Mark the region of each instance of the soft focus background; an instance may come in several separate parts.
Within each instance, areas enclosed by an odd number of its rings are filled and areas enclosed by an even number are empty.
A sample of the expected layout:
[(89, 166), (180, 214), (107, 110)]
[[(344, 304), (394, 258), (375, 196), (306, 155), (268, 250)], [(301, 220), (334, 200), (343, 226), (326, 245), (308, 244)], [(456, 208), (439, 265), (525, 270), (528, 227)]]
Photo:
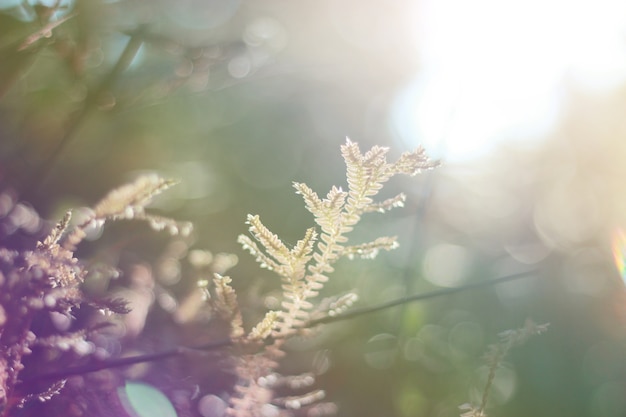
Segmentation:
[[(154, 210), (195, 224), (194, 240), (181, 243), (129, 223), (108, 227), (99, 239), (80, 248), (88, 258), (117, 265), (125, 274), (119, 282), (90, 283), (94, 292), (109, 287), (135, 295), (147, 314), (139, 314), (117, 351), (148, 352), (176, 344), (191, 344), (200, 330), (182, 331), (170, 314), (194, 285), (182, 254), (197, 248), (238, 255), (239, 263), (230, 273), (250, 321), (271, 304), (279, 283), (239, 248), (235, 238), (246, 231), (245, 214), (259, 214), (267, 226), (291, 244), (314, 222), (290, 184), (303, 181), (322, 195), (334, 184), (346, 186), (339, 148), (348, 136), (364, 150), (375, 144), (389, 146), (392, 157), (422, 144), (443, 166), (414, 178), (395, 179), (384, 193), (407, 192), (407, 206), (386, 215), (366, 217), (354, 239), (398, 234), (401, 247), (372, 261), (341, 262), (329, 285), (328, 294), (356, 291), (363, 307), (405, 295), (462, 285), (525, 270), (537, 270), (529, 279), (409, 305), (328, 326), (316, 340), (295, 344), (284, 366), (290, 371), (313, 369), (342, 416), (458, 416), (461, 403), (479, 402), (486, 375), (482, 354), (501, 331), (521, 327), (527, 318), (550, 325), (549, 331), (514, 350), (498, 373), (488, 412), (493, 416), (575, 416), (620, 417), (626, 415), (626, 296), (622, 281), (626, 218), (626, 4), (617, 0), (584, 1), (404, 0), (385, 2), (346, 0), (287, 1), (275, 0), (0, 1), (0, 182), (47, 219), (58, 219), (67, 208), (89, 206), (113, 188), (147, 171), (177, 178), (182, 182), (155, 203)], [(218, 369), (198, 377), (202, 405), (224, 395), (229, 385)], [(16, 226), (29, 230), (25, 220), (15, 219)]]

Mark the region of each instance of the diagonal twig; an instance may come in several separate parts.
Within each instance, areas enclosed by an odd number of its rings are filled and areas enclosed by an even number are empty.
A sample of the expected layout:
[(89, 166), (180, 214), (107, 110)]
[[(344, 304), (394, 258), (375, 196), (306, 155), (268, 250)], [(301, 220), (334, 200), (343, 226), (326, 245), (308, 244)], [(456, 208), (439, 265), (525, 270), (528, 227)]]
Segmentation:
[(36, 193), (48, 177), (54, 165), (64, 150), (71, 142), (87, 117), (97, 106), (99, 100), (102, 96), (115, 82), (117, 78), (131, 63), (140, 49), (143, 43), (143, 39), (142, 35), (146, 28), (142, 27), (135, 31), (129, 40), (114, 66), (111, 69), (103, 78), (99, 84), (87, 97), (84, 104), (80, 110), (71, 121), (65, 132), (45, 161), (39, 166), (25, 183), (24, 189), (30, 193)]
[(78, 13), (74, 12), (63, 17), (58, 20), (48, 23), (40, 29), (34, 33), (30, 35), (21, 43), (17, 49), (17, 51), (22, 51), (26, 49), (38, 41), (43, 38), (48, 38), (52, 35), (52, 30), (59, 26), (70, 19), (78, 15)]
[[(156, 353), (95, 362), (80, 366), (72, 367), (45, 374), (23, 379), (21, 383), (27, 383), (32, 381), (57, 380), (72, 376), (95, 372), (100, 370), (116, 368), (142, 363), (157, 361), (183, 355), (195, 351), (206, 352), (225, 348), (234, 345), (235, 341), (229, 337), (214, 342), (194, 347), (180, 347), (165, 351)], [(329, 316), (310, 321), (298, 329), (299, 330), (315, 327), (319, 325), (332, 323), (355, 318), (364, 315), (369, 314), (412, 302), (422, 301), (471, 290), (479, 289), (520, 279), (532, 277), (537, 273), (536, 269), (512, 274), (463, 286), (433, 291), (400, 298), (376, 305), (357, 309), (334, 316)], [(266, 344), (271, 344), (274, 340), (265, 340)]]

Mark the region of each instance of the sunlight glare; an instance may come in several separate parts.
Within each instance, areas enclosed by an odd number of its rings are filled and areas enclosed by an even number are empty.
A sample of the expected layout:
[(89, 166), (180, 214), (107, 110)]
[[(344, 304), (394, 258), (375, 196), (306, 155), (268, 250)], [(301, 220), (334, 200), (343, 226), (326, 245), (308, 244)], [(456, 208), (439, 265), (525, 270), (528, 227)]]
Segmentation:
[(622, 279), (626, 282), (626, 234), (623, 229), (619, 229), (613, 234), (612, 250), (615, 264), (618, 271)]
[(398, 94), (392, 114), (392, 122), (401, 139), (411, 145), (421, 143), (436, 156), (448, 161), (460, 161), (486, 154), (502, 140), (525, 141), (531, 145), (554, 129), (562, 108), (567, 88), (573, 87), (594, 93), (610, 90), (626, 82), (626, 2), (615, 0), (569, 0), (480, 0), (469, 2), (458, 0), (423, 0), (415, 10), (415, 43), (421, 64), (420, 70), (415, 79)]

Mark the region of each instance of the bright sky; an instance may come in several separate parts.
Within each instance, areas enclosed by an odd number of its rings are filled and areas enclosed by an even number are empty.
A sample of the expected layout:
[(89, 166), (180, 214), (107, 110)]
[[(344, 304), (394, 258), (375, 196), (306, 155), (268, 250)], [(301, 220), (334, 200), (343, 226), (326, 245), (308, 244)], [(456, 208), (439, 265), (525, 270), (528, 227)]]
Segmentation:
[(594, 93), (608, 91), (626, 82), (626, 0), (422, 0), (414, 11), (416, 52), (420, 58), (421, 68), (414, 81), (398, 95), (393, 115), (394, 124), (403, 140), (413, 146), (420, 142), (433, 154), (448, 161), (460, 161), (486, 154), (498, 141), (540, 139), (554, 128), (560, 113), (566, 85)]

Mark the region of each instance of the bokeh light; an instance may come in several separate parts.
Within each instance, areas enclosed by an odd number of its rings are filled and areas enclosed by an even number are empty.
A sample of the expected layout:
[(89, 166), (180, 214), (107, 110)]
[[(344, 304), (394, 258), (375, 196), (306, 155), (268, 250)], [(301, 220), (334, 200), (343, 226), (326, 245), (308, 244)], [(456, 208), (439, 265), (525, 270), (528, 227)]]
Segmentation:
[(55, 18), (60, 18), (67, 15), (72, 12), (75, 4), (75, 0), (30, 0), (26, 1), (18, 0), (0, 0), (0, 10), (3, 10), (18, 19), (25, 21), (34, 21), (37, 17), (37, 11), (35, 10), (35, 6), (39, 7), (41, 6), (52, 9), (55, 8), (53, 13)]
[(177, 417), (178, 415), (169, 399), (159, 390), (147, 384), (128, 381), (123, 388), (118, 389), (118, 395), (129, 416), (134, 417)]

